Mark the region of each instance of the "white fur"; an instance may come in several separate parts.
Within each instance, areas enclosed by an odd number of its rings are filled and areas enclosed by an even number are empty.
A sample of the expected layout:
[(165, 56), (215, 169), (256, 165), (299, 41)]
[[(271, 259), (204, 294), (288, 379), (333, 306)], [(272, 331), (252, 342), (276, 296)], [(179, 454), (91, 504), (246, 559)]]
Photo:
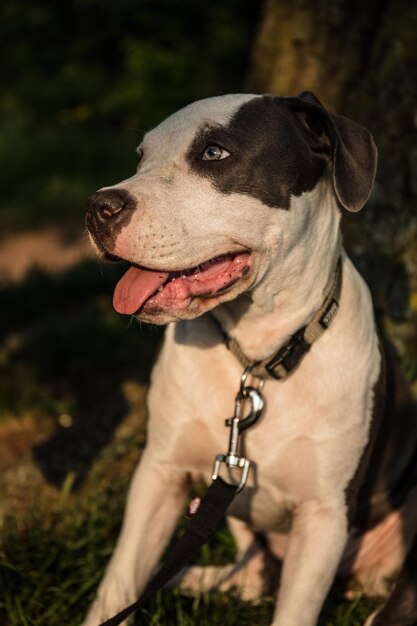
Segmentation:
[[(143, 139), (144, 160), (135, 176), (117, 185), (138, 198), (138, 209), (117, 240), (114, 253), (154, 269), (174, 270), (193, 266), (236, 247), (253, 250), (254, 265), (249, 293), (234, 293), (221, 298), (213, 313), (251, 359), (259, 359), (273, 353), (319, 309), (330, 283), (338, 255), (343, 257), (343, 287), (339, 311), (330, 327), (287, 380), (265, 383), (266, 411), (260, 422), (246, 434), (246, 455), (256, 466), (256, 487), (253, 472), (248, 485), (232, 505), (231, 514), (255, 529), (271, 534), (289, 533), (276, 612), (273, 626), (314, 626), (348, 540), (344, 491), (354, 473), (368, 437), (374, 385), (379, 374), (380, 360), (369, 291), (342, 249), (339, 225), (340, 215), (328, 171), (313, 191), (292, 198), (290, 211), (269, 208), (247, 194), (221, 194), (209, 180), (192, 173), (185, 159), (186, 150), (198, 128), (205, 123), (226, 123), (237, 108), (251, 96), (232, 96), (195, 103), (167, 120)], [(168, 325), (163, 350), (153, 371), (149, 403), (150, 414), (147, 446), (131, 487), (121, 537), (84, 626), (94, 626), (123, 608), (141, 592), (169, 539), (183, 505), (189, 475), (209, 482), (213, 458), (227, 447), (227, 433), (223, 420), (231, 414), (242, 368), (224, 346), (210, 318), (204, 317)], [(244, 534), (243, 546), (249, 547), (252, 534), (244, 524)]]

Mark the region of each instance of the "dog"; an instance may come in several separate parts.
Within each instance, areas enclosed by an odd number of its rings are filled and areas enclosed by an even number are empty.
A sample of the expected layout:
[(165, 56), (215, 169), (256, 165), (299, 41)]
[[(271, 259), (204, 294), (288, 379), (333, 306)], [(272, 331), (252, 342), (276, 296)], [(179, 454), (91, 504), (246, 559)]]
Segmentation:
[(134, 601), (149, 580), (174, 530), (192, 480), (211, 481), (213, 458), (227, 446), (224, 418), (230, 415), (242, 373), (242, 365), (225, 343), (224, 336), (234, 341), (249, 362), (259, 362), (275, 354), (319, 313), (338, 271), (340, 288), (325, 329), (285, 377), (267, 379), (262, 391), (267, 405), (260, 421), (245, 435), (245, 453), (254, 466), (245, 489), (234, 499), (227, 516), (245, 574), (239, 578), (239, 568), (191, 568), (184, 578), (184, 588), (240, 586), (245, 598), (262, 593), (261, 575), (265, 556), (257, 537), (262, 536), (269, 551), (283, 563), (272, 626), (314, 626), (335, 577), (351, 577), (372, 593), (384, 592), (388, 579), (397, 581), (384, 607), (368, 618), (367, 626), (410, 626), (417, 622), (417, 502), (416, 473), (417, 403), (401, 375), (397, 361), (379, 338), (368, 288), (342, 247), (340, 213), (360, 211), (372, 191), (378, 154), (370, 132), (350, 120), (327, 111), (310, 91), (295, 97), (239, 94), (209, 98), (189, 105), (146, 134), (140, 146), (137, 173), (116, 185), (103, 188), (90, 197), (86, 221), (93, 247), (107, 261), (128, 260), (132, 265), (116, 286), (113, 303), (117, 311), (150, 323), (168, 325), (161, 352), (150, 378), (148, 442), (131, 484), (121, 535), (83, 626), (95, 626)]

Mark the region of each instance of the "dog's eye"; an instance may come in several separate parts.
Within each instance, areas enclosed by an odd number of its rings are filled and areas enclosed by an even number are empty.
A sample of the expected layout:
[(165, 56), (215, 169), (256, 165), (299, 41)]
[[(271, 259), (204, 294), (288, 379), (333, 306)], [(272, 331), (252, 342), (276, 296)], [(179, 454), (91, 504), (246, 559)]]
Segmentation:
[(202, 157), (202, 160), (210, 161), (226, 159), (231, 154), (226, 150), (217, 145), (209, 145), (205, 150)]

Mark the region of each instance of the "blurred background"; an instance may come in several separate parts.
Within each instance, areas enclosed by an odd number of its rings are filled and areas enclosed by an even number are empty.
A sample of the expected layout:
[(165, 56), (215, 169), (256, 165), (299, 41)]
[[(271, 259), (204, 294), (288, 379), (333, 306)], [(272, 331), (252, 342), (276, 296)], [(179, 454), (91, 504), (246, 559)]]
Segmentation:
[[(111, 306), (113, 286), (124, 269), (104, 264), (93, 258), (83, 224), (86, 198), (96, 189), (132, 175), (136, 166), (135, 151), (143, 133), (174, 111), (194, 100), (218, 94), (245, 91), (286, 95), (312, 89), (327, 108), (365, 125), (373, 132), (380, 154), (379, 174), (373, 194), (362, 214), (343, 216), (345, 244), (373, 291), (377, 311), (400, 355), (409, 380), (417, 380), (417, 4), (407, 0), (212, 0), (208, 3), (189, 0), (65, 0), (3, 0), (0, 6), (0, 320), (0, 623), (5, 626), (78, 624), (115, 543), (128, 481), (145, 442), (146, 394), (151, 362), (163, 330), (139, 325), (115, 314)], [(186, 600), (175, 593), (149, 604), (147, 624), (200, 624), (269, 623), (271, 604), (251, 608), (235, 599)], [(359, 624), (370, 605), (342, 600), (335, 591), (320, 624)], [(202, 560), (221, 562), (231, 557), (234, 549), (226, 530), (221, 528), (215, 545), (203, 552)]]

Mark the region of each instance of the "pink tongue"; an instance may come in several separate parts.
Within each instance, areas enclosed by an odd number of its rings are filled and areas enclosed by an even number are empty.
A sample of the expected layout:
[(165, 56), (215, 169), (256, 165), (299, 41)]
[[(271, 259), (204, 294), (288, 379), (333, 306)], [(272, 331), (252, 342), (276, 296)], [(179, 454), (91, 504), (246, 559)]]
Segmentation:
[(119, 313), (131, 315), (136, 312), (149, 297), (168, 279), (169, 273), (142, 270), (132, 266), (123, 276), (117, 284), (114, 292), (113, 303), (115, 310)]

